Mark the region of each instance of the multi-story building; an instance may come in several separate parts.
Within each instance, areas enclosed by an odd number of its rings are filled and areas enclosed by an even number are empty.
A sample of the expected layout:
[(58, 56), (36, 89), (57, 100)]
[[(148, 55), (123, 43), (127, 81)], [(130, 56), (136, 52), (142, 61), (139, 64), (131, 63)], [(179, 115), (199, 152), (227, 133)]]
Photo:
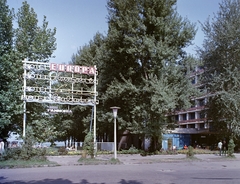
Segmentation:
[(163, 149), (171, 149), (174, 145), (180, 149), (185, 145), (190, 146), (188, 145), (196, 146), (204, 148), (207, 146), (212, 146), (215, 140), (214, 135), (210, 130), (210, 124), (206, 120), (206, 116), (204, 112), (206, 103), (209, 96), (210, 96), (205, 89), (205, 85), (200, 82), (200, 76), (204, 71), (201, 67), (196, 67), (194, 73), (193, 71), (189, 77), (191, 81), (192, 79), (192, 84), (196, 87), (201, 91), (203, 95), (193, 99), (193, 104), (190, 109), (176, 111), (173, 118), (174, 118), (177, 126), (174, 130), (168, 130), (166, 134), (163, 135), (163, 139), (162, 144)]

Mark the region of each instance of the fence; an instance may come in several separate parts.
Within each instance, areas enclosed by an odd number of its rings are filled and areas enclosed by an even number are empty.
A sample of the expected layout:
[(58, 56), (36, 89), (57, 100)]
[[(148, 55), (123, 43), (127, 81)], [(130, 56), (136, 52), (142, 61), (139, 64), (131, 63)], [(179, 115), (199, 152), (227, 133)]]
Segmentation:
[(97, 150), (100, 151), (114, 151), (114, 142), (97, 142)]
[[(114, 142), (97, 142), (97, 151), (114, 151)], [(72, 150), (82, 150), (83, 148), (83, 142), (75, 142), (70, 144), (72, 146), (68, 147), (67, 148), (67, 149)], [(10, 148), (17, 147), (21, 147), (21, 146), (23, 142), (15, 141), (9, 141), (8, 143), (8, 147)], [(49, 142), (45, 142), (43, 143), (34, 145), (34, 147), (50, 147), (51, 143)], [(66, 147), (65, 142), (55, 142), (55, 146), (58, 147)]]

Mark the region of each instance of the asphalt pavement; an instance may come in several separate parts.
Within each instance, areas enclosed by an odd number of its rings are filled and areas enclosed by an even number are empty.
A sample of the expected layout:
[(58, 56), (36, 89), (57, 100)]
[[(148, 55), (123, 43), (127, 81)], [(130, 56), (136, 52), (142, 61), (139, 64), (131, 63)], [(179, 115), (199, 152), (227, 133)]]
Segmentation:
[[(60, 166), (27, 168), (3, 169), (0, 172), (0, 183), (7, 184), (184, 184), (200, 184), (204, 183), (215, 184), (240, 184), (240, 179), (239, 173), (240, 167), (240, 154), (235, 154), (236, 158), (232, 159), (212, 154), (195, 155), (195, 159), (186, 159), (186, 155), (182, 154), (170, 155), (158, 155), (146, 156), (144, 157), (138, 154), (130, 155), (129, 154), (123, 155), (120, 154), (116, 156), (123, 163), (118, 165), (79, 165), (78, 160), (81, 156), (56, 156), (48, 157), (49, 160), (57, 163)], [(103, 159), (107, 160), (114, 157), (113, 153), (112, 155), (97, 155), (95, 159)]]

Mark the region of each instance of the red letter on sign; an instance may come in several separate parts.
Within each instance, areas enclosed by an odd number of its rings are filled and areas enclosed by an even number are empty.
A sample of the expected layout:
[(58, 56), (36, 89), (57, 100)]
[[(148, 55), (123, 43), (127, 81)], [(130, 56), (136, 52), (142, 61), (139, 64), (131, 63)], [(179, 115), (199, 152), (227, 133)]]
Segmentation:
[(76, 65), (74, 67), (74, 73), (80, 73), (80, 67)]
[(53, 63), (51, 63), (50, 66), (50, 70), (52, 71), (56, 71), (57, 69), (57, 64)]
[(73, 66), (71, 65), (67, 65), (66, 68), (66, 72), (73, 72)]
[(89, 75), (94, 75), (95, 73), (95, 68), (94, 67), (90, 67), (89, 70)]
[(88, 67), (84, 66), (82, 68), (82, 73), (84, 74), (88, 74)]
[(65, 65), (63, 64), (59, 64), (58, 66), (58, 70), (61, 71), (65, 71)]

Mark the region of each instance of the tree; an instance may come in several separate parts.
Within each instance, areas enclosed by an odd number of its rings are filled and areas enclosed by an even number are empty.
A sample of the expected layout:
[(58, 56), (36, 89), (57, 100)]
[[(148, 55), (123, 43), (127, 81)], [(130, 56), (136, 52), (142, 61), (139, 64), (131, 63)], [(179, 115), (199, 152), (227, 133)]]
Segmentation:
[[(14, 131), (21, 132), (22, 126), (23, 103), (21, 99), (23, 82), (22, 79), (23, 70), (22, 65), (22, 60), (26, 58), (30, 60), (35, 60), (45, 62), (47, 62), (56, 48), (56, 41), (55, 37), (56, 29), (52, 30), (48, 28), (48, 23), (45, 16), (42, 25), (43, 26), (38, 26), (38, 21), (37, 16), (33, 9), (25, 1), (17, 14), (17, 20), (18, 26), (16, 30), (13, 29), (14, 14), (13, 10), (10, 10), (6, 4), (6, 0), (0, 0), (0, 5), (1, 9), (0, 16), (0, 132), (2, 137), (8, 137), (8, 131)], [(46, 106), (39, 104), (28, 104), (28, 111), (29, 113), (27, 119), (30, 126), (33, 120), (42, 119), (42, 112), (45, 112)], [(35, 86), (34, 81), (31, 85)]]
[(1, 12), (0, 13), (0, 49), (0, 56), (2, 56), (4, 54), (9, 53), (10, 50), (11, 52), (13, 40), (13, 27), (12, 23), (13, 19), (13, 11), (9, 9), (9, 8), (6, 2), (8, 1), (4, 0), (1, 0), (0, 3)]
[[(97, 77), (98, 83), (97, 87), (98, 95), (97, 99), (101, 100), (101, 96), (105, 93), (106, 88), (106, 84), (104, 81), (106, 76), (102, 75), (105, 68), (104, 60), (108, 57), (108, 52), (105, 47), (105, 43), (106, 37), (99, 33), (96, 33), (92, 40), (90, 40), (88, 44), (80, 48), (79, 49), (76, 54), (73, 55), (71, 64), (83, 66), (85, 65), (90, 66), (97, 65), (98, 75)], [(86, 133), (90, 131), (92, 114), (92, 107), (88, 107), (84, 106), (85, 107), (78, 106), (80, 107), (74, 107), (73, 116), (73, 120), (77, 126), (75, 127), (75, 131), (78, 127), (79, 130), (77, 133), (81, 135), (79, 137), (81, 141), (84, 137), (82, 137), (81, 133)], [(109, 124), (105, 117), (107, 112), (109, 111), (109, 107), (105, 107), (101, 102), (97, 107), (97, 125), (98, 123), (97, 130), (98, 140), (102, 140), (107, 141), (104, 137), (108, 137), (109, 133), (108, 128), (109, 130)], [(81, 84), (79, 88), (83, 87), (87, 90), (87, 85)], [(78, 115), (81, 114), (81, 116)]]
[(240, 0), (224, 0), (219, 6), (219, 11), (215, 14), (211, 21), (209, 19), (201, 26), (205, 34), (205, 38), (202, 49), (199, 49), (200, 56), (204, 63), (205, 69), (204, 78), (203, 78), (208, 90), (212, 94), (208, 102), (207, 116), (212, 125), (213, 130), (218, 132), (220, 136), (240, 136), (240, 96), (239, 90), (240, 80), (240, 76), (239, 72), (240, 68), (240, 47), (239, 43), (240, 37), (240, 32), (239, 28), (240, 20)]
[(25, 1), (22, 5), (17, 14), (17, 19), (18, 27), (16, 30), (16, 34), (15, 45), (16, 49), (21, 55), (22, 59), (27, 59), (31, 61), (47, 61), (51, 58), (53, 53), (56, 48), (56, 40), (55, 36), (56, 32), (56, 27), (52, 30), (48, 28), (48, 23), (46, 20), (46, 16), (44, 16), (42, 26), (39, 26), (38, 23), (37, 15), (27, 2)]
[(13, 27), (13, 23), (12, 23), (14, 15), (13, 10), (10, 10), (6, 3), (6, 0), (0, 0), (0, 10), (1, 8), (0, 17), (0, 135), (5, 138), (8, 136), (9, 131), (15, 128), (12, 123), (14, 121), (18, 121), (18, 116), (21, 112), (21, 106), (19, 105), (20, 101), (19, 97), (21, 96), (20, 90), (21, 88), (19, 82), (20, 82), (19, 78), (21, 78), (22, 73), (18, 62), (16, 62), (18, 59), (18, 55), (13, 49), (13, 38), (14, 34)]
[[(104, 70), (102, 74), (104, 79), (102, 85), (106, 87), (106, 92), (102, 99), (105, 107), (115, 106), (116, 105), (121, 107), (121, 111), (119, 111), (119, 116), (123, 117), (119, 120), (120, 128), (124, 129), (128, 129), (135, 133), (140, 133), (157, 140), (167, 125), (166, 114), (172, 112), (177, 108), (181, 108), (189, 106), (189, 100), (194, 94), (192, 89), (186, 76), (186, 67), (190, 60), (183, 49), (189, 45), (194, 37), (196, 31), (195, 25), (179, 16), (175, 9), (176, 0), (128, 0), (124, 1), (110, 0), (108, 4), (109, 17), (108, 15), (109, 30), (106, 40), (107, 57), (104, 61)], [(157, 143), (154, 143), (153, 149), (157, 149)]]
[[(21, 60), (26, 59), (30, 61), (43, 62), (48, 62), (56, 48), (56, 40), (55, 36), (56, 32), (56, 27), (52, 30), (48, 28), (48, 23), (46, 20), (46, 16), (43, 17), (43, 21), (41, 26), (38, 25), (38, 20), (37, 15), (34, 10), (25, 0), (20, 8), (17, 13), (17, 22), (18, 26), (16, 30), (16, 33), (14, 41), (15, 50), (19, 53)], [(27, 126), (34, 126), (36, 121), (42, 118), (42, 113), (46, 111), (46, 104), (27, 103), (27, 110), (30, 114), (27, 114)], [(37, 81), (28, 81), (28, 85), (34, 87), (47, 85), (42, 81)], [(45, 71), (33, 71), (39, 74), (44, 74)], [(47, 119), (38, 122), (38, 124), (42, 122), (44, 126), (44, 123)], [(52, 121), (48, 122), (49, 123)]]

